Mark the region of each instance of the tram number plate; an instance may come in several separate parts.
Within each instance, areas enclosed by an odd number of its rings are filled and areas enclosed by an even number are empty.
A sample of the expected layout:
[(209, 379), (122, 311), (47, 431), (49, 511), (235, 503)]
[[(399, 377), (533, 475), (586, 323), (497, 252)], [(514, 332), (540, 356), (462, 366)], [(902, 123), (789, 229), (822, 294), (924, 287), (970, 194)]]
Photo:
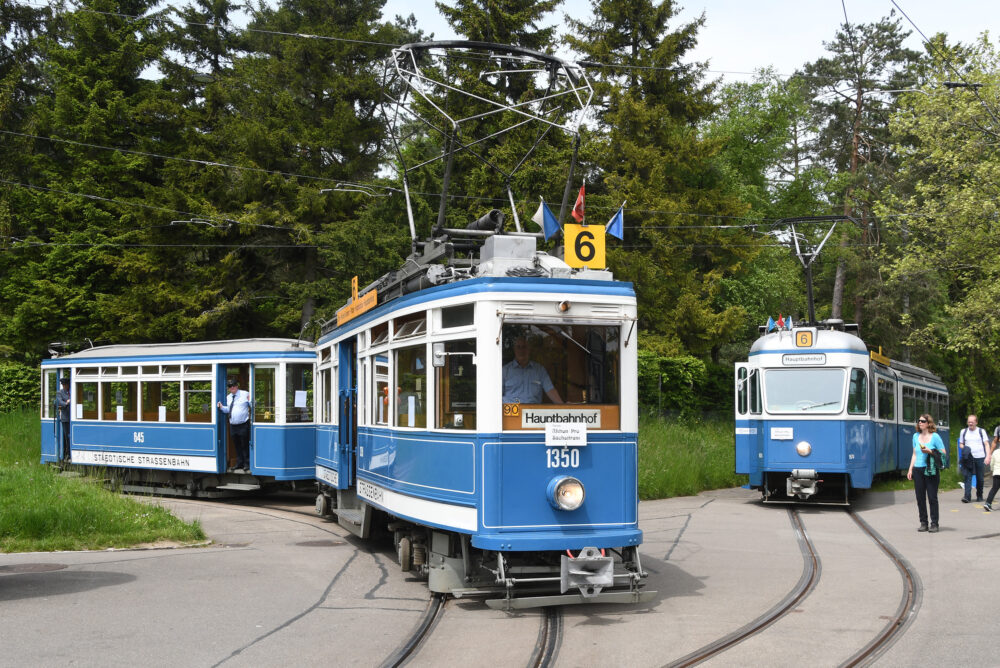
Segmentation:
[(383, 489), (362, 480), (357, 481), (357, 492), (358, 496), (376, 503), (383, 503)]
[(546, 450), (547, 468), (578, 468), (580, 460), (580, 453), (578, 448), (548, 448)]

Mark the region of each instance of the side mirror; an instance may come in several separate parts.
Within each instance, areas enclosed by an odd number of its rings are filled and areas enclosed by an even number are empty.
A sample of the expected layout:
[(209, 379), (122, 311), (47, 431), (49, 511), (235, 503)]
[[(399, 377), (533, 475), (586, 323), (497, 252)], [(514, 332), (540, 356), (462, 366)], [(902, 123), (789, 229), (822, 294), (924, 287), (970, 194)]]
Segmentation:
[(432, 343), (432, 365), (435, 367), (441, 367), (445, 366), (446, 358), (445, 343), (443, 342)]

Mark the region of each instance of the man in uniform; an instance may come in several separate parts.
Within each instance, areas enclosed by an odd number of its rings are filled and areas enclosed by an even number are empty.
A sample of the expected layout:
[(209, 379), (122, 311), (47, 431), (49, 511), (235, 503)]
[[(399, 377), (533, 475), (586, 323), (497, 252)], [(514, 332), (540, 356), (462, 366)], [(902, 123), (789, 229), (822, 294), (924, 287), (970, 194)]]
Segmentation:
[(514, 360), (504, 365), (502, 369), (503, 395), (503, 403), (515, 403), (534, 404), (541, 403), (543, 394), (549, 398), (552, 403), (564, 403), (543, 366), (530, 360), (530, 351), (527, 339), (522, 336), (516, 339), (514, 345)]
[(57, 392), (56, 397), (56, 406), (62, 434), (61, 444), (62, 460), (66, 462), (71, 462), (70, 428), (71, 410), (70, 379), (64, 376), (60, 380), (60, 388)]
[(230, 431), (236, 451), (236, 464), (234, 470), (241, 473), (250, 471), (249, 452), (250, 424), (250, 396), (248, 392), (239, 389), (239, 381), (235, 378), (230, 378), (227, 385), (229, 393), (226, 405), (221, 402), (217, 402), (217, 407), (224, 413), (229, 414)]

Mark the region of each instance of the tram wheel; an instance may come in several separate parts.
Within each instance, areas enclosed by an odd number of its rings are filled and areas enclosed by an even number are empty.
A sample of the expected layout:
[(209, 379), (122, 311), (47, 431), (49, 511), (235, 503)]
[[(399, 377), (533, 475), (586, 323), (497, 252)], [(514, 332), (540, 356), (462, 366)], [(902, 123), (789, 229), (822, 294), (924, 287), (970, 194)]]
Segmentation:
[(321, 493), (317, 495), (315, 506), (316, 514), (322, 517), (328, 515), (330, 512), (330, 499), (324, 494)]
[(397, 549), (398, 558), (402, 571), (409, 572), (412, 568), (412, 547), (410, 537), (402, 537), (399, 541)]

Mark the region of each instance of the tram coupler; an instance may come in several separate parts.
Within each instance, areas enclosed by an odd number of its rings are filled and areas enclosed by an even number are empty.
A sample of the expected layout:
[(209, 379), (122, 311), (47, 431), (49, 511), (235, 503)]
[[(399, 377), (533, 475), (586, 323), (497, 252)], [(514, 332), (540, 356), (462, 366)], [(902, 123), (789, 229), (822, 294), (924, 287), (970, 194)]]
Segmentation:
[(794, 496), (802, 500), (806, 500), (818, 492), (818, 484), (823, 481), (818, 479), (817, 472), (813, 469), (793, 469), (790, 476), (786, 480), (786, 492), (789, 497)]
[(600, 549), (593, 547), (584, 547), (576, 558), (565, 554), (561, 556), (560, 581), (561, 593), (565, 593), (571, 589), (578, 589), (581, 595), (588, 598), (600, 593), (603, 588), (614, 586), (614, 566), (613, 557), (605, 556)]

